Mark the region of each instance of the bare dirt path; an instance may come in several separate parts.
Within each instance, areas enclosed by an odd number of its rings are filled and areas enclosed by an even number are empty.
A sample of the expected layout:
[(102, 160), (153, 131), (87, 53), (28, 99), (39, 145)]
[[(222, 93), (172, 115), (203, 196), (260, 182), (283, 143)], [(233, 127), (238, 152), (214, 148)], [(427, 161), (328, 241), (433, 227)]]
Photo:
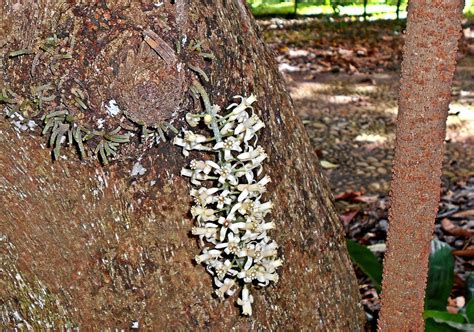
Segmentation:
[[(316, 76), (315, 80), (308, 80), (297, 74), (291, 74), (290, 89), (297, 110), (305, 123), (315, 148), (322, 159), (334, 165), (328, 164), (327, 173), (333, 189), (336, 194), (348, 191), (360, 191), (385, 195), (388, 194), (394, 143), (399, 71), (386, 71), (382, 73), (366, 74), (325, 73)], [(453, 100), (449, 116), (444, 170), (445, 180), (454, 180), (472, 175), (474, 171), (474, 55), (468, 55), (460, 61), (456, 76)]]

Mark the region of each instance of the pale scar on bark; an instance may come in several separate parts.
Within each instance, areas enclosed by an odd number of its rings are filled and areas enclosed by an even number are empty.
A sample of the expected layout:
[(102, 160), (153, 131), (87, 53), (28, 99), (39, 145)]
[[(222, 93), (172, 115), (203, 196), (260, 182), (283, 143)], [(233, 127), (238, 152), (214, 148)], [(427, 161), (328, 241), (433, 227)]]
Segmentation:
[(147, 30), (144, 34), (144, 38), (137, 53), (133, 49), (128, 50), (124, 61), (119, 65), (118, 74), (111, 86), (114, 95), (125, 115), (132, 121), (140, 125), (151, 127), (158, 127), (162, 123), (172, 118), (174, 113), (178, 111), (187, 91), (184, 67), (177, 57), (173, 49), (154, 32)]

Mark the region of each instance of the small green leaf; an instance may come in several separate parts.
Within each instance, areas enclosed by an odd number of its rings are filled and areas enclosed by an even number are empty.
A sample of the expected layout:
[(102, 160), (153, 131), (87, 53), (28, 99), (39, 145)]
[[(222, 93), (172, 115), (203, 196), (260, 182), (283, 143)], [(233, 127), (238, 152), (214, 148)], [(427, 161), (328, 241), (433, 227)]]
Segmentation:
[(109, 162), (107, 157), (110, 155), (107, 151), (107, 150), (109, 147), (107, 142), (103, 140), (101, 140), (99, 144), (96, 146), (95, 151), (94, 151), (98, 158), (102, 163), (103, 165), (107, 165)]
[(55, 56), (55, 57), (59, 59), (72, 59), (72, 54), (68, 53), (64, 53), (66, 54), (62, 54)]
[(71, 145), (73, 142), (73, 131), (71, 130), (69, 130), (69, 126), (68, 125), (67, 135), (68, 139), (66, 140), (68, 140), (68, 144)]
[(178, 129), (171, 124), (172, 123), (164, 122), (163, 124), (166, 128), (170, 129), (173, 133), (177, 135), (179, 133)]
[(109, 142), (104, 142), (104, 149), (107, 157), (108, 156), (115, 156), (116, 154), (115, 150), (112, 149), (114, 146), (108, 143)]
[(434, 310), (445, 311), (453, 283), (454, 271), (454, 259), (451, 253), (451, 248), (449, 245), (438, 240), (433, 240), (431, 244), (431, 253), (429, 259), (429, 264), (428, 279), (425, 300), (425, 310)]
[(85, 152), (83, 142), (82, 134), (80, 129), (79, 127), (75, 129), (74, 134), (74, 139), (78, 146), (81, 159), (85, 159)]
[(166, 137), (162, 128), (160, 127), (157, 128), (157, 129), (159, 136), (163, 142), (164, 142), (168, 141), (166, 139)]
[(130, 139), (129, 135), (104, 135), (104, 137), (108, 140), (112, 142), (119, 143), (125, 143), (130, 141)]
[(67, 113), (67, 111), (62, 110), (60, 111), (55, 111), (50, 113), (45, 116), (45, 119), (48, 119), (54, 117), (58, 117), (64, 115), (68, 114)]
[(74, 97), (74, 99), (78, 105), (80, 107), (85, 110), (87, 110), (88, 107), (87, 106), (79, 97)]
[(49, 102), (53, 101), (56, 97), (55, 95), (51, 95), (49, 96), (42, 96), (41, 95), (40, 100), (44, 102)]
[(106, 139), (111, 142), (120, 143), (125, 143), (130, 141), (130, 136), (129, 134), (125, 134), (121, 135), (118, 134), (121, 129), (120, 125), (119, 127), (110, 132), (105, 134), (104, 137)]
[(206, 73), (200, 68), (199, 67), (188, 64), (188, 67), (192, 70), (200, 75), (204, 80), (204, 81), (209, 82), (209, 79)]
[(347, 240), (347, 246), (349, 254), (354, 263), (372, 280), (376, 289), (380, 292), (381, 288), (382, 276), (382, 265), (379, 261), (377, 257), (366, 247), (357, 243), (357, 242), (351, 240)]
[(33, 54), (34, 52), (32, 50), (28, 49), (22, 49), (20, 50), (14, 51), (9, 53), (9, 57), (11, 58), (20, 56), (25, 55)]

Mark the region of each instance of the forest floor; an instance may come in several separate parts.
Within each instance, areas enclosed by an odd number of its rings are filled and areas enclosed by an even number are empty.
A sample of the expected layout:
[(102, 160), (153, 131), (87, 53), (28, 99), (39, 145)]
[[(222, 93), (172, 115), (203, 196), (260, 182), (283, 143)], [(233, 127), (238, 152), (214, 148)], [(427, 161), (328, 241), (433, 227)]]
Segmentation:
[[(385, 241), (388, 224), (388, 199), (394, 143), (404, 22), (389, 21), (359, 22), (326, 22), (315, 19), (285, 20), (273, 19), (259, 22), (266, 42), (275, 50), (280, 69), (285, 76), (297, 113), (302, 119), (328, 178), (336, 200), (336, 205), (348, 237), (368, 246), (381, 257), (385, 249)], [(443, 171), (440, 208), (436, 222), (436, 237), (453, 247), (456, 260), (455, 281), (449, 310), (454, 312), (462, 305), (466, 287), (465, 281), (468, 273), (474, 271), (474, 247), (472, 239), (474, 226), (474, 24), (465, 21), (464, 35), (460, 47), (458, 68), (455, 76), (452, 101), (448, 118), (445, 159)], [(378, 294), (364, 275), (357, 269), (364, 306), (369, 317), (377, 318), (379, 307)]]

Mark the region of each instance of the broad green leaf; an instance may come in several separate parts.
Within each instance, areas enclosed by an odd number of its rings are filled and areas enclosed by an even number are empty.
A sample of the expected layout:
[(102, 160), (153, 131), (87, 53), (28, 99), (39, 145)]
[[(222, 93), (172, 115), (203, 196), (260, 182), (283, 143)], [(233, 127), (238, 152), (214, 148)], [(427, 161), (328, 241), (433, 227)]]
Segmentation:
[(474, 298), (474, 273), (470, 273), (467, 278), (466, 280), (467, 294), (467, 299), (468, 301), (473, 298)]
[(347, 240), (347, 245), (349, 254), (352, 260), (372, 281), (377, 290), (380, 292), (381, 288), (382, 276), (382, 265), (379, 261), (377, 257), (366, 247), (357, 243), (357, 242), (351, 240)]
[(431, 243), (431, 253), (429, 259), (429, 265), (428, 278), (425, 301), (425, 310), (434, 310), (445, 311), (446, 309), (448, 298), (452, 289), (454, 273), (454, 259), (451, 253), (451, 248), (449, 245), (438, 240), (433, 240)]
[(442, 321), (435, 318), (434, 317), (434, 321), (437, 323), (441, 324), (446, 325), (450, 328), (452, 328), (451, 332), (452, 331), (469, 331), (474, 332), (474, 324), (460, 323), (453, 322), (449, 321)]
[(465, 309), (465, 314), (467, 319), (469, 323), (474, 324), (474, 298), (471, 298), (471, 299), (468, 303)]
[(472, 324), (459, 323), (447, 321), (443, 321), (435, 318), (427, 318), (425, 321), (425, 331), (430, 332), (449, 332), (470, 331), (474, 331), (474, 325)]
[(424, 319), (425, 318), (432, 318), (436, 320), (436, 321), (449, 322), (460, 323), (464, 323), (465, 319), (463, 315), (462, 314), (458, 314), (450, 313), (446, 311), (426, 310), (425, 310), (423, 314)]
[(465, 319), (464, 315), (460, 314), (455, 314), (444, 311), (426, 310), (423, 315), (425, 319), (425, 331), (432, 332), (440, 332), (463, 331), (472, 331), (473, 325), (469, 324), (465, 324)]
[(446, 324), (437, 322), (433, 319), (432, 318), (429, 318), (425, 319), (425, 331), (428, 332), (457, 332), (458, 330)]

